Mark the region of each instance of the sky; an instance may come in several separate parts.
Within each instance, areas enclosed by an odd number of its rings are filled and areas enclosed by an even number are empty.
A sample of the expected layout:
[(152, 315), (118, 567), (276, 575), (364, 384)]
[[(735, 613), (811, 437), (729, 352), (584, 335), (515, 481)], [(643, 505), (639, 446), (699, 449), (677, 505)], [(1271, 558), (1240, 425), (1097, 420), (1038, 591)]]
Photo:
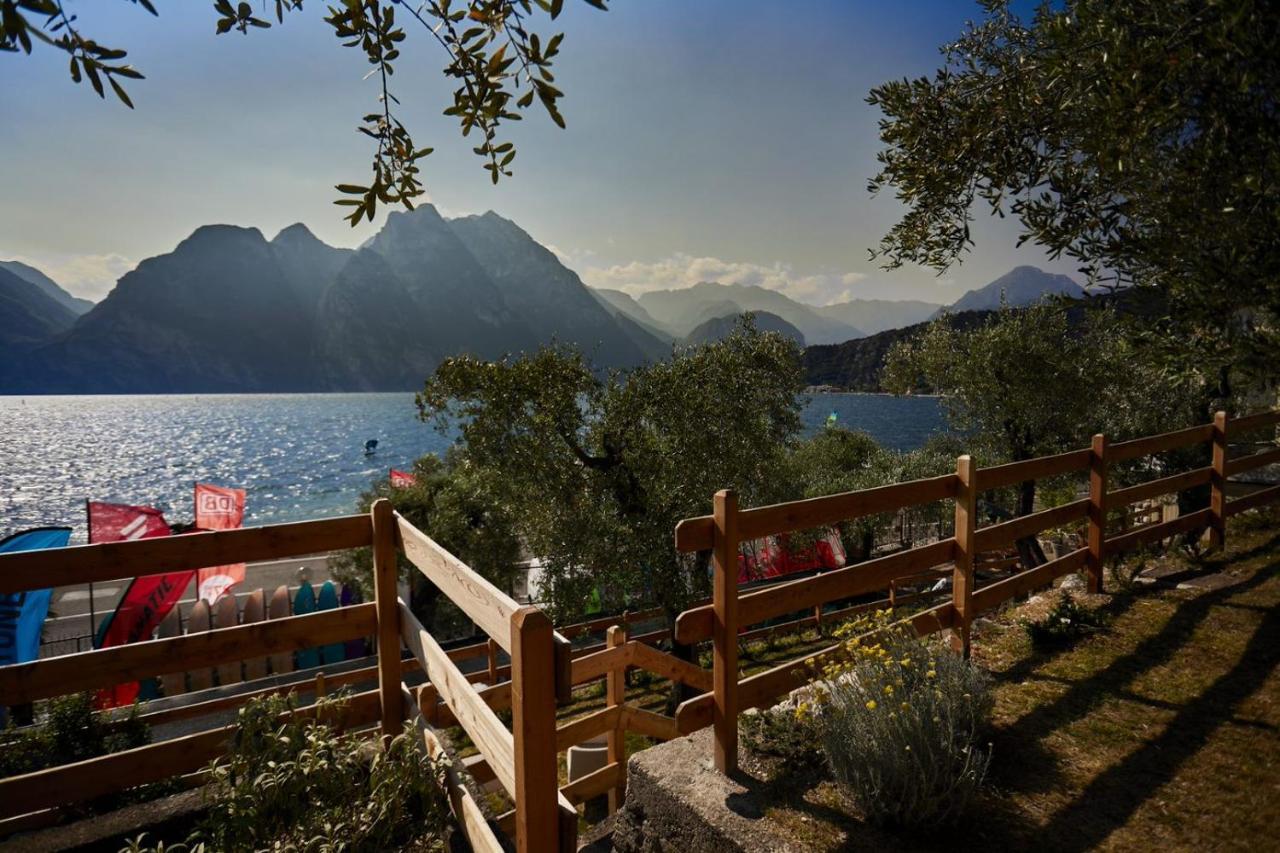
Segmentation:
[[(917, 267), (885, 272), (867, 255), (903, 210), (890, 195), (870, 197), (866, 184), (876, 170), (878, 111), (864, 102), (869, 89), (885, 80), (929, 74), (940, 65), (939, 48), (981, 12), (971, 0), (787, 0), (614, 0), (608, 13), (571, 0), (556, 23), (541, 19), (541, 33), (565, 32), (556, 73), (567, 130), (537, 112), (513, 128), (515, 175), (494, 186), (453, 119), (441, 115), (453, 87), (441, 73), (445, 55), (424, 30), (406, 19), (407, 39), (394, 82), (416, 144), (436, 149), (421, 166), (429, 198), (447, 217), (495, 209), (551, 248), (589, 284), (639, 293), (709, 281), (763, 285), (817, 306), (859, 297), (951, 302), (1023, 262), (1072, 274), (1069, 261), (1050, 262), (1035, 246), (1016, 249), (1016, 225), (979, 214), (975, 250), (945, 273)], [(258, 226), (268, 238), (298, 220), (331, 245), (358, 246), (381, 226), (386, 212), (353, 230), (333, 204), (336, 183), (365, 183), (372, 150), (355, 130), (361, 116), (376, 109), (376, 85), (361, 52), (342, 48), (323, 21), (323, 4), (310, 0), (281, 27), (215, 36), (212, 0), (157, 0), (157, 19), (125, 0), (68, 0), (85, 35), (124, 50), (147, 80), (127, 81), (135, 111), (70, 82), (65, 55), (39, 45), (31, 56), (0, 54), (0, 257), (35, 264), (76, 294), (98, 300), (139, 260), (167, 252), (203, 223)]]

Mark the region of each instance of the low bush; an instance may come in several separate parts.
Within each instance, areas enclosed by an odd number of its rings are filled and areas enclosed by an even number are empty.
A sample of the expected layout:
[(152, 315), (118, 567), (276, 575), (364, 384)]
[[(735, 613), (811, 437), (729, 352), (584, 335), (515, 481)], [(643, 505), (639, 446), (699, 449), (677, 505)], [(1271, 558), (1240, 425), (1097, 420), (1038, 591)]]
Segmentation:
[(823, 681), (813, 686), (813, 723), (834, 778), (872, 824), (933, 827), (951, 823), (965, 812), (985, 781), (991, 752), (980, 747), (993, 705), (988, 676), (964, 659), (915, 635), (913, 631), (891, 625), (888, 610), (844, 625), (837, 633), (847, 638), (838, 656), (822, 670)]
[(86, 692), (52, 699), (44, 703), (41, 723), (21, 729), (11, 726), (0, 732), (0, 778), (28, 773), (144, 745), (150, 742), (149, 728), (138, 718), (138, 706), (134, 705), (127, 716), (113, 721), (105, 715), (94, 711), (92, 696)]
[[(241, 709), (229, 754), (212, 764), (210, 813), (182, 845), (148, 847), (144, 838), (135, 839), (126, 850), (133, 853), (185, 850), (195, 851), (250, 850), (331, 851), (435, 850), (443, 847), (448, 810), (442, 787), (443, 766), (429, 759), (415, 737), (407, 734), (393, 739), (386, 750), (355, 735), (340, 733), (326, 722), (285, 715), (294, 709), (294, 700), (275, 696), (249, 703)], [(319, 705), (320, 720), (339, 720), (342, 710), (341, 700), (326, 700)]]
[(1060, 648), (1069, 645), (1079, 638), (1098, 629), (1102, 623), (1097, 612), (1083, 606), (1066, 590), (1060, 590), (1058, 596), (1049, 611), (1042, 618), (1022, 620), (1022, 624), (1034, 648), (1044, 650)]

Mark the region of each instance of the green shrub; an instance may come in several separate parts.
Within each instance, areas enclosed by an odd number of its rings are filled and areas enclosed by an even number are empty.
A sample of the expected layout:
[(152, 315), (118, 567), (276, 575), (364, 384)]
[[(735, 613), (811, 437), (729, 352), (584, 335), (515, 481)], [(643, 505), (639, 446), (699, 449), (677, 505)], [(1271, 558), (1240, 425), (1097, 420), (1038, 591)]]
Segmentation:
[(752, 753), (781, 759), (788, 767), (805, 766), (810, 767), (821, 759), (818, 735), (810, 715), (785, 706), (744, 714), (738, 718), (743, 745)]
[[(978, 746), (991, 714), (992, 700), (987, 676), (967, 661), (918, 637), (910, 630), (890, 626), (884, 614), (850, 623), (839, 632), (848, 637), (839, 659), (824, 668), (825, 682), (815, 687), (814, 724), (834, 779), (859, 807), (868, 821), (878, 825), (935, 826), (953, 822), (965, 812), (985, 780), (991, 753)], [(869, 639), (857, 639), (871, 628), (878, 629)]]
[[(433, 849), (443, 845), (448, 808), (443, 794), (441, 765), (429, 759), (413, 735), (397, 736), (384, 752), (375, 743), (351, 734), (342, 734), (323, 721), (281, 716), (294, 708), (294, 700), (273, 696), (250, 703), (241, 709), (229, 753), (212, 764), (210, 813), (183, 846), (147, 847), (143, 838), (135, 839), (127, 849), (132, 853), (178, 849), (201, 850), (379, 851), (391, 849)], [(342, 710), (341, 701), (327, 700), (320, 704), (322, 719), (339, 719)]]
[(43, 705), (43, 721), (34, 726), (22, 728), (8, 727), (0, 735), (0, 778), (24, 774), (144, 745), (150, 742), (149, 728), (138, 718), (138, 705), (134, 705), (126, 717), (112, 722), (108, 716), (94, 711), (92, 697), (88, 692), (51, 699)]
[(1080, 605), (1067, 590), (1060, 590), (1054, 605), (1043, 617), (1033, 620), (1023, 619), (1022, 624), (1034, 648), (1043, 650), (1060, 648), (1071, 644), (1078, 638), (1094, 631), (1101, 625), (1099, 616), (1093, 611)]

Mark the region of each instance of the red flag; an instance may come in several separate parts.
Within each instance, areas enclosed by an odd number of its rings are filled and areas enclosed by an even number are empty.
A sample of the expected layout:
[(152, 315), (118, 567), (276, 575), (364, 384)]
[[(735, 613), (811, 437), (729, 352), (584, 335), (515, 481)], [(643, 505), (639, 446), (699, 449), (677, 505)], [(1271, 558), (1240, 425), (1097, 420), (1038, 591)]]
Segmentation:
[[(203, 530), (222, 530), (240, 528), (245, 510), (245, 490), (226, 488), (200, 483), (195, 483), (195, 526)], [(245, 581), (246, 567), (244, 563), (203, 568), (198, 571), (197, 595), (212, 605), (226, 590)]]
[(410, 473), (405, 472), (392, 468), (390, 471), (390, 485), (394, 488), (401, 488), (410, 487), (416, 484), (416, 476)]
[(132, 540), (168, 535), (170, 530), (160, 511), (150, 507), (136, 506), (88, 501), (89, 543), (99, 543)]
[[(130, 583), (115, 610), (98, 632), (97, 647), (105, 648), (148, 639), (164, 617), (176, 603), (194, 575), (193, 570), (136, 577)], [(153, 508), (94, 502), (89, 502), (88, 507), (90, 543), (136, 540), (170, 535), (170, 530), (161, 513)], [(136, 681), (98, 692), (97, 703), (100, 707), (112, 707), (132, 703), (140, 690)]]
[(830, 527), (823, 538), (804, 550), (793, 550), (789, 544), (789, 537), (785, 534), (742, 543), (739, 555), (739, 573), (738, 580), (740, 584), (818, 569), (835, 569), (843, 566), (847, 558), (838, 530)]

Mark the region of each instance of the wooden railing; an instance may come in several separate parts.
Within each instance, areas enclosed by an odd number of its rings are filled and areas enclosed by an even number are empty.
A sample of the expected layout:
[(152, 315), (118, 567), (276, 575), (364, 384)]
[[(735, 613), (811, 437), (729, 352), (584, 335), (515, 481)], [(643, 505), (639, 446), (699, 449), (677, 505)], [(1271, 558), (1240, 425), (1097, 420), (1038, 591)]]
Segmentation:
[[(676, 714), (677, 728), (686, 733), (710, 725), (715, 727), (715, 766), (727, 773), (737, 765), (737, 717), (743, 709), (768, 706), (797, 687), (841, 647), (837, 643), (815, 654), (740, 679), (737, 648), (751, 626), (792, 613), (814, 609), (819, 620), (822, 604), (868, 595), (909, 577), (950, 565), (951, 599), (903, 620), (921, 635), (949, 629), (953, 646), (967, 656), (975, 616), (1072, 572), (1086, 571), (1089, 591), (1102, 591), (1104, 560), (1109, 556), (1187, 532), (1208, 527), (1213, 547), (1223, 545), (1227, 517), (1280, 499), (1280, 485), (1227, 501), (1226, 488), (1228, 477), (1280, 461), (1280, 447), (1228, 460), (1228, 435), (1280, 424), (1280, 412), (1266, 412), (1232, 420), (1219, 412), (1213, 423), (1110, 445), (1104, 435), (1095, 436), (1090, 448), (980, 469), (969, 455), (959, 457), (955, 474), (836, 495), (742, 510), (730, 489), (715, 494), (713, 514), (683, 520), (674, 531), (678, 551), (711, 551), (714, 576), (712, 602), (685, 610), (676, 621), (675, 640), (690, 644), (711, 638), (713, 647), (713, 690), (680, 704)], [(943, 500), (954, 500), (955, 522), (953, 537), (827, 573), (741, 594), (738, 588), (738, 554), (741, 541), (832, 524)], [(984, 492), (1046, 477), (1088, 473), (1088, 497), (992, 525), (977, 527), (977, 498)], [(977, 589), (975, 571), (979, 555), (1048, 529), (1083, 524), (1086, 546)], [(1212, 465), (1108, 492), (1108, 470), (1113, 464), (1205, 443), (1212, 445)], [(1206, 484), (1211, 492), (1209, 507), (1172, 519), (1107, 536), (1108, 512)]]

